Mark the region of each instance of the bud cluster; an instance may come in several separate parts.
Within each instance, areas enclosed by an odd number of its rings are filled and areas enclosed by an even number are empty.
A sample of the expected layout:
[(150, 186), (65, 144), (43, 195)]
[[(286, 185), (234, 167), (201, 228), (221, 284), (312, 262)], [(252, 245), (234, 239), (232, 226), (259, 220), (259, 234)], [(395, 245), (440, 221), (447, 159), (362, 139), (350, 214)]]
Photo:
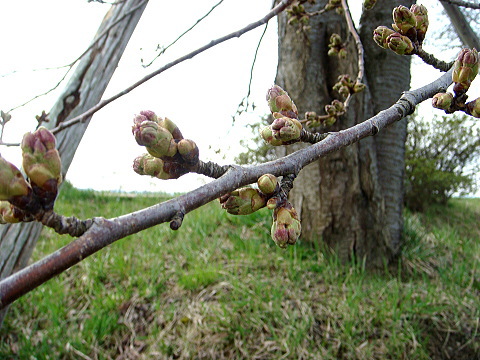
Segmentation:
[(376, 5), (377, 0), (364, 0), (363, 6), (365, 8), (363, 9), (370, 10)]
[(471, 49), (465, 48), (460, 51), (454, 63), (453, 68), (452, 79), (454, 83), (453, 89), (456, 95), (460, 95), (466, 93), (470, 86), (472, 81), (474, 80), (478, 73), (479, 67), (479, 57), (478, 53), (476, 49)]
[(479, 69), (479, 56), (476, 49), (463, 48), (459, 53), (453, 65), (452, 80), (454, 84), (453, 89), (453, 94), (449, 92), (435, 94), (432, 100), (432, 106), (436, 108), (444, 110), (447, 113), (452, 113), (458, 110), (463, 111), (472, 116), (476, 117), (480, 117), (480, 103), (479, 99), (466, 103), (468, 97), (467, 92), (478, 73)]
[(402, 55), (411, 55), (415, 53), (417, 47), (421, 46), (425, 37), (429, 25), (428, 14), (426, 7), (422, 5), (418, 5), (414, 4), (409, 8), (401, 5), (393, 9), (393, 22), (392, 26), (393, 30), (381, 25), (375, 29), (373, 33), (373, 37), (376, 44), (383, 48), (391, 50), (397, 54)]
[(285, 248), (289, 245), (294, 245), (301, 233), (301, 223), (297, 213), (291, 204), (287, 201), (283, 206), (276, 207), (273, 211), (273, 221), (271, 229), (271, 236), (276, 245), (281, 248)]
[(48, 211), (53, 209), (55, 199), (58, 193), (58, 188), (62, 180), (61, 171), (61, 162), (59, 154), (56, 148), (56, 140), (53, 134), (44, 127), (41, 127), (34, 132), (25, 134), (21, 144), (23, 163), (23, 168), (28, 178), (27, 180), (17, 167), (0, 156), (0, 223), (32, 220), (35, 215), (42, 211)]
[(343, 14), (344, 10), (341, 4), (341, 0), (329, 0), (327, 4), (326, 4), (324, 8), (327, 11), (334, 10), (338, 13), (336, 14)]
[(275, 85), (268, 90), (266, 99), (270, 109), (274, 118), (272, 124), (261, 129), (260, 134), (265, 141), (271, 145), (276, 146), (291, 144), (300, 141), (302, 126), (298, 119), (298, 112), (297, 108), (289, 96), (287, 92), (277, 85)]
[(191, 168), (199, 163), (199, 149), (193, 140), (188, 139), (184, 139), (182, 134), (178, 127), (168, 118), (163, 119), (159, 117), (152, 111), (146, 110), (135, 116), (132, 132), (138, 144), (146, 147), (148, 154), (141, 155), (134, 160), (133, 168), (135, 172), (141, 175), (148, 175), (162, 179), (175, 179), (189, 172)]
[(303, 26), (303, 29), (306, 29), (309, 22), (309, 15), (306, 11), (304, 6), (303, 6), (299, 0), (293, 2), (291, 6), (286, 10), (288, 18), (289, 18), (288, 23), (290, 25), (299, 25)]
[(348, 95), (360, 92), (364, 90), (365, 88), (365, 84), (358, 82), (353, 81), (348, 74), (343, 74), (338, 77), (338, 81), (334, 85), (332, 90), (336, 91), (342, 96), (346, 98)]
[(337, 56), (341, 59), (345, 59), (347, 56), (347, 51), (345, 46), (342, 42), (341, 36), (339, 34), (333, 33), (330, 38), (330, 41), (328, 45), (329, 49), (328, 54), (328, 56)]

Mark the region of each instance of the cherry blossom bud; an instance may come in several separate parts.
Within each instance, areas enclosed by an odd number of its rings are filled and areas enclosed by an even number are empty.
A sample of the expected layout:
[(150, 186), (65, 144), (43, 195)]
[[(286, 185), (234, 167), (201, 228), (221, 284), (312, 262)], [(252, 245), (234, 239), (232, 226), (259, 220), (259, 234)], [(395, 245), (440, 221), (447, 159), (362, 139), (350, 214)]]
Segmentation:
[(53, 209), (54, 202), (58, 192), (58, 187), (62, 181), (61, 168), (61, 160), (57, 149), (55, 148), (56, 144), (56, 140), (53, 134), (44, 127), (40, 127), (35, 132), (25, 134), (21, 143), (23, 162), (23, 167), (33, 187), (34, 192), (38, 195), (42, 203), (43, 208), (47, 210)]
[(152, 155), (159, 158), (164, 156), (171, 157), (175, 155), (177, 151), (177, 147), (172, 135), (169, 131), (154, 121), (145, 120), (143, 121), (135, 121), (132, 131), (138, 144), (146, 147), (147, 151)]
[(199, 150), (196, 144), (193, 140), (187, 139), (183, 139), (178, 142), (177, 147), (178, 151), (181, 156), (186, 162), (190, 164), (194, 164), (198, 162), (199, 160)]
[(271, 174), (264, 174), (257, 180), (257, 184), (261, 192), (267, 195), (270, 195), (274, 193), (278, 190), (278, 181), (277, 177)]
[(388, 45), (387, 40), (388, 37), (395, 32), (389, 28), (385, 26), (379, 26), (374, 30), (373, 34), (373, 38), (376, 44), (383, 48), (388, 49)]
[(414, 47), (412, 41), (406, 36), (404, 36), (399, 33), (392, 33), (387, 39), (387, 44), (389, 48), (397, 54), (400, 55), (410, 55), (414, 52)]
[(411, 29), (415, 30), (414, 28), (416, 24), (416, 19), (414, 15), (411, 10), (404, 6), (401, 5), (393, 9), (393, 16), (394, 24), (392, 24), (392, 28), (403, 35), (407, 35), (411, 34)]
[(175, 140), (179, 140), (183, 139), (183, 136), (180, 130), (176, 124), (168, 118), (164, 118), (166, 119), (162, 119), (159, 121), (159, 125), (164, 128), (169, 132), (173, 135), (172, 136)]
[(179, 177), (175, 174), (169, 171), (169, 167), (165, 165), (167, 165), (163, 160), (153, 156), (149, 154), (143, 154), (135, 159), (133, 165), (133, 169), (137, 174), (142, 175), (149, 175), (157, 178), (162, 180), (175, 179)]
[(273, 218), (273, 223), (271, 229), (271, 236), (278, 247), (282, 248), (286, 248), (288, 244), (293, 245), (301, 234), (301, 224), (297, 214), (295, 210), (291, 204), (288, 203), (284, 206), (278, 207), (274, 209)]
[(271, 112), (274, 113), (276, 112), (288, 117), (297, 118), (298, 116), (298, 111), (296, 106), (289, 96), (287, 92), (277, 85), (275, 85), (268, 90), (266, 98)]
[(356, 82), (353, 89), (353, 92), (356, 93), (363, 91), (366, 87), (366, 85), (360, 82)]
[(428, 15), (428, 11), (426, 7), (422, 5), (413, 4), (410, 9), (413, 14), (415, 18), (415, 25), (417, 33), (417, 39), (421, 44), (425, 37), (429, 24)]
[(0, 224), (17, 223), (24, 220), (26, 216), (26, 214), (22, 211), (7, 201), (0, 201)]
[(438, 93), (433, 96), (432, 101), (432, 107), (444, 110), (448, 110), (450, 108), (454, 96), (450, 93)]
[(470, 115), (476, 118), (480, 118), (480, 97), (466, 104), (466, 105)]
[(460, 51), (454, 64), (454, 69), (452, 75), (452, 79), (455, 84), (454, 87), (454, 92), (459, 93), (466, 92), (470, 86), (471, 83), (475, 78), (478, 73), (479, 67), (479, 58), (478, 53), (476, 49), (471, 49), (465, 48)]
[(30, 185), (27, 182), (18, 168), (14, 165), (7, 161), (2, 157), (0, 157), (0, 200), (8, 200), (14, 197), (28, 195), (31, 191)]
[(229, 213), (235, 215), (247, 215), (252, 213), (266, 206), (266, 196), (256, 189), (249, 187), (243, 187), (245, 188), (238, 189), (228, 194), (224, 195), (219, 199), (222, 207), (224, 209)]
[(375, 5), (377, 1), (378, 0), (364, 0), (363, 7), (367, 10), (368, 10), (372, 9)]

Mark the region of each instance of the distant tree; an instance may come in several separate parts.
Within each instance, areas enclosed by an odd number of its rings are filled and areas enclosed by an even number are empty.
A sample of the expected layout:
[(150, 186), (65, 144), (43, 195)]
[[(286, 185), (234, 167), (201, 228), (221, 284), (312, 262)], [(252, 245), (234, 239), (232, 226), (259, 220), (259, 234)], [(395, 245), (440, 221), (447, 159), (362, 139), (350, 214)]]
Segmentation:
[(477, 159), (480, 152), (480, 132), (468, 116), (435, 116), (431, 119), (424, 119), (417, 116), (410, 117), (406, 147), (406, 205), (413, 210), (422, 210), (434, 203), (445, 204), (455, 194), (461, 195), (471, 193), (476, 189), (475, 177), (480, 169)]

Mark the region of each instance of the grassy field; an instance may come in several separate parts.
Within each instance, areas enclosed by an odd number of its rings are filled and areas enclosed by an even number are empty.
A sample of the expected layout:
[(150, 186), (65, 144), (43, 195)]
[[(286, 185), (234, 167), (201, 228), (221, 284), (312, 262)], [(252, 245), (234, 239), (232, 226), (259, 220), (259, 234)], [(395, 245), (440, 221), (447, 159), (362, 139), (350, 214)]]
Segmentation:
[[(480, 199), (452, 200), (447, 207), (433, 208), (426, 214), (406, 213), (405, 246), (397, 265), (380, 272), (371, 272), (356, 264), (340, 265), (335, 258), (313, 244), (302, 242), (286, 250), (276, 248), (269, 236), (271, 214), (265, 209), (250, 216), (235, 217), (222, 212), (218, 203), (214, 202), (186, 216), (183, 226), (175, 233), (165, 224), (126, 238), (96, 254), (25, 296), (12, 305), (0, 333), (0, 359), (469, 359), (480, 359)], [(99, 215), (113, 217), (158, 202), (163, 196), (139, 195), (134, 198), (76, 190), (71, 187), (63, 190), (55, 210), (65, 215), (75, 215), (83, 218)], [(32, 256), (36, 260), (69, 242), (70, 238), (45, 230)]]

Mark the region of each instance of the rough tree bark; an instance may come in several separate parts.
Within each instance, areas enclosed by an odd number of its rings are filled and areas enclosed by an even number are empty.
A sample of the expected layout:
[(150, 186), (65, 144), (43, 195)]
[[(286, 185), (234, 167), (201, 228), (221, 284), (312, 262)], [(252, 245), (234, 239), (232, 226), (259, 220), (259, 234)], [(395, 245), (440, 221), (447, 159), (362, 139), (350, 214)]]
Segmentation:
[[(113, 6), (106, 15), (98, 30), (91, 48), (83, 57), (63, 92), (50, 111), (50, 123), (41, 124), (48, 128), (53, 128), (68, 119), (79, 115), (95, 105), (99, 102), (115, 70), (129, 40), (149, 0), (130, 0)], [(4, 278), (26, 266), (43, 226), (37, 222), (8, 225), (0, 225), (0, 278)], [(76, 150), (88, 126), (90, 118), (57, 134), (57, 144), (62, 160), (62, 172), (65, 177)], [(1, 324), (7, 310), (3, 310), (0, 314), (0, 324)], [(109, 30), (103, 36), (99, 37), (105, 30)]]
[[(367, 139), (339, 151), (310, 165), (299, 173), (290, 197), (302, 220), (302, 238), (314, 241), (323, 240), (344, 262), (353, 256), (360, 260), (366, 258), (367, 266), (380, 266), (398, 253), (402, 229), (403, 179), (403, 158), (406, 127), (405, 121), (373, 138)], [(287, 90), (296, 103), (300, 114), (306, 111), (315, 111), (323, 115), (323, 107), (339, 96), (331, 90), (339, 74), (347, 73), (354, 79), (357, 74), (357, 52), (341, 15), (331, 12), (310, 19), (310, 30), (298, 33), (296, 28), (288, 25), (285, 14), (279, 18), (279, 60), (276, 82)], [(347, 114), (332, 127), (332, 132), (344, 129), (362, 121), (394, 103), (409, 86), (410, 76), (408, 59), (367, 45), (366, 50), (367, 91), (354, 97)], [(373, 28), (379, 25), (388, 25), (392, 22), (391, 12), (398, 2), (389, 0), (379, 4), (362, 18), (362, 32), (364, 44), (373, 43), (372, 34)], [(335, 32), (348, 40), (348, 60), (327, 57), (327, 46), (330, 35)], [(326, 1), (318, 1), (316, 5), (307, 8), (309, 12), (324, 8)], [(291, 152), (296, 146), (279, 151)], [(390, 71), (395, 68), (395, 75)]]

